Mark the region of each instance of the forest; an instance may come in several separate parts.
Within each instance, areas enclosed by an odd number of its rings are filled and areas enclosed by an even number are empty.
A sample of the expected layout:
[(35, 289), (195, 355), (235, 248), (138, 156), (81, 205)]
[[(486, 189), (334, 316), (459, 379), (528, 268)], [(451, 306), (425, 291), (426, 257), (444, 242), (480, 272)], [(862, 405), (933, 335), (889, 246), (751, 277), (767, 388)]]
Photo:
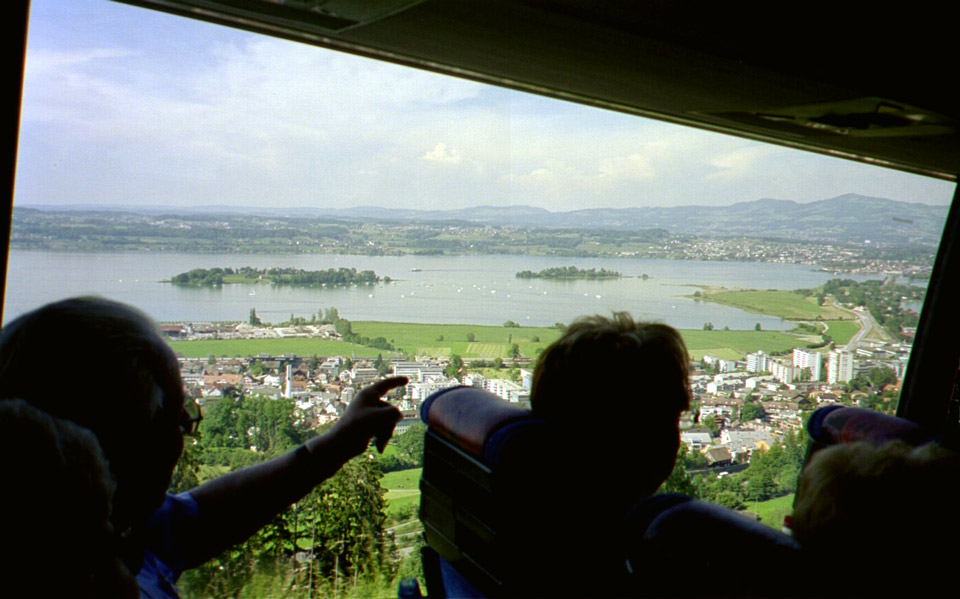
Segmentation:
[[(252, 537), (198, 568), (185, 572), (179, 583), (184, 598), (254, 597), (350, 597), (395, 596), (399, 579), (419, 576), (419, 555), (415, 550), (404, 556), (387, 527), (388, 519), (385, 510), (385, 490), (381, 485), (384, 467), (390, 470), (420, 466), (422, 428), (394, 438), (389, 456), (378, 456), (373, 450), (349, 462), (336, 474), (279, 515)], [(186, 439), (185, 449), (172, 483), (172, 492), (181, 492), (226, 472), (276, 457), (293, 449), (326, 428), (312, 429), (297, 416), (294, 400), (272, 399), (232, 393), (204, 404), (204, 417), (197, 435)]]

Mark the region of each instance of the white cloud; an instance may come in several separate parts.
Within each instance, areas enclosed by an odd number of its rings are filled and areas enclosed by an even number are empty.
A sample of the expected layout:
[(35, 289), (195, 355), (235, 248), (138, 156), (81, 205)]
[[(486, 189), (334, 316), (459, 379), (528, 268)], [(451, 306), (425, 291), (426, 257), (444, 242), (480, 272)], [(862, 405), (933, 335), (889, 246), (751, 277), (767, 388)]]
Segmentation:
[(43, 49), (38, 49), (29, 55), (30, 73), (35, 76), (40, 75), (56, 74), (66, 68), (87, 64), (95, 61), (128, 57), (135, 53), (128, 50), (119, 48), (93, 48), (65, 51), (58, 51)]
[(709, 164), (718, 170), (706, 177), (705, 181), (717, 181), (723, 183), (733, 183), (737, 181), (756, 177), (758, 173), (758, 166), (764, 161), (779, 154), (783, 154), (787, 150), (774, 146), (762, 146), (754, 144), (749, 146), (736, 148), (735, 150), (716, 155), (709, 160)]
[(650, 162), (645, 156), (638, 154), (629, 154), (631, 155), (612, 158), (601, 163), (597, 177), (603, 179), (641, 181), (650, 179), (655, 175), (655, 171)]
[(438, 142), (433, 149), (425, 153), (421, 158), (423, 160), (448, 164), (458, 164), (462, 161), (462, 156), (459, 150), (451, 147), (448, 151), (446, 144), (442, 142)]

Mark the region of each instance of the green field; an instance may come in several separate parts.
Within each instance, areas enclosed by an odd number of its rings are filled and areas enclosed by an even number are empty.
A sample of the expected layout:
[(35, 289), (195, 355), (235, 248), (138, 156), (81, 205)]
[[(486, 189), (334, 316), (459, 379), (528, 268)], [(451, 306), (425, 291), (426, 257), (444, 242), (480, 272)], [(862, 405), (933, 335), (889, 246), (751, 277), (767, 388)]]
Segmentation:
[(855, 319), (852, 315), (838, 308), (828, 305), (818, 306), (816, 297), (806, 297), (792, 291), (784, 290), (730, 290), (722, 288), (706, 288), (700, 292), (700, 299), (739, 308), (749, 312), (779, 317), (790, 320), (850, 320)]
[(485, 343), (475, 343), (468, 343), (465, 350), (465, 355), (473, 356), (475, 355), (484, 358), (490, 359), (507, 357), (503, 355), (508, 348), (507, 344)]
[[(545, 347), (560, 335), (559, 329), (544, 327), (512, 327), (454, 324), (389, 323), (376, 321), (358, 321), (352, 323), (353, 332), (369, 338), (383, 337), (399, 349), (414, 355), (447, 356), (455, 354), (467, 359), (481, 359), (508, 358), (511, 345), (517, 344), (523, 357), (535, 358), (537, 349)], [(468, 340), (469, 334), (473, 334), (473, 341)]]
[(385, 474), (381, 482), (381, 486), (388, 490), (386, 497), (387, 503), (387, 512), (391, 513), (410, 505), (419, 505), (420, 492), (419, 483), (422, 468), (417, 468), (390, 472)]
[(830, 336), (837, 345), (846, 345), (850, 340), (860, 329), (860, 325), (858, 321), (831, 321), (824, 322), (828, 327), (826, 334)]
[[(400, 349), (411, 354), (444, 357), (456, 354), (466, 359), (508, 359), (511, 344), (516, 342), (523, 357), (536, 358), (538, 350), (545, 347), (560, 335), (559, 329), (540, 327), (493, 327), (489, 326), (370, 322), (353, 322), (354, 331), (366, 337), (383, 337)], [(273, 355), (288, 353), (304, 356), (344, 356), (374, 358), (379, 354), (392, 358), (391, 352), (333, 340), (292, 338), (288, 339), (268, 339), (169, 341), (173, 350), (184, 357), (201, 358), (209, 356), (255, 356), (262, 353)], [(689, 329), (680, 331), (692, 357), (700, 360), (705, 353), (723, 359), (741, 359), (746, 354), (762, 350), (769, 354), (784, 353), (795, 347), (804, 347), (810, 339), (781, 331), (717, 330), (708, 331)], [(829, 332), (838, 344), (845, 343), (857, 330), (857, 322), (829, 321)], [(468, 333), (475, 335), (473, 343), (466, 340)]]
[(339, 356), (376, 358), (378, 354), (383, 354), (385, 358), (389, 356), (390, 352), (335, 340), (299, 338), (287, 339), (246, 339), (224, 340), (168, 341), (175, 353), (187, 358), (204, 358), (212, 355), (220, 357), (237, 357), (255, 356), (261, 353), (275, 355), (290, 353), (302, 356)]
[(793, 507), (794, 494), (790, 494), (785, 496), (757, 503), (750, 503), (741, 511), (751, 515), (755, 513), (760, 516), (760, 522), (775, 529), (780, 530), (782, 526), (785, 515), (792, 513)]
[(766, 331), (714, 330), (710, 331), (696, 330), (680, 330), (692, 358), (700, 359), (707, 354), (723, 359), (735, 360), (743, 358), (746, 354), (762, 350), (766, 353), (771, 354), (786, 352), (795, 347), (804, 347), (807, 342), (795, 335), (777, 331)]
[[(356, 333), (372, 338), (382, 336), (399, 348), (412, 353), (427, 349), (432, 351), (426, 355), (444, 356), (456, 354), (464, 358), (477, 358), (488, 359), (508, 357), (510, 343), (516, 343), (524, 357), (535, 358), (539, 349), (545, 347), (560, 335), (559, 329), (540, 327), (523, 327), (519, 328), (470, 325), (456, 325), (371, 322), (355, 322), (352, 327)], [(738, 359), (749, 353), (761, 350), (771, 354), (786, 352), (795, 347), (802, 347), (808, 342), (796, 335), (775, 331), (732, 330), (724, 331), (681, 330), (682, 335), (692, 356), (698, 360), (704, 353), (727, 359)], [(466, 341), (468, 332), (474, 334), (474, 342)], [(838, 323), (844, 326), (856, 323)], [(442, 335), (443, 341), (438, 341)]]

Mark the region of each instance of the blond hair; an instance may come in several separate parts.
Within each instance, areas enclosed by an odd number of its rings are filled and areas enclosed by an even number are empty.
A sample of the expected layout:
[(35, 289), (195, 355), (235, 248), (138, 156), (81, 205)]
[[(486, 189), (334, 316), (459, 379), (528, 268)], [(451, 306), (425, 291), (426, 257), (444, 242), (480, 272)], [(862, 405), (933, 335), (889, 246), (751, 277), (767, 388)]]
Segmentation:
[(931, 535), (940, 528), (937, 523), (951, 518), (960, 488), (960, 455), (933, 444), (913, 447), (898, 440), (878, 446), (863, 441), (829, 447), (814, 454), (803, 471), (798, 487), (792, 519), (794, 535), (802, 544), (826, 548), (874, 538), (872, 542), (904, 542), (905, 537)]

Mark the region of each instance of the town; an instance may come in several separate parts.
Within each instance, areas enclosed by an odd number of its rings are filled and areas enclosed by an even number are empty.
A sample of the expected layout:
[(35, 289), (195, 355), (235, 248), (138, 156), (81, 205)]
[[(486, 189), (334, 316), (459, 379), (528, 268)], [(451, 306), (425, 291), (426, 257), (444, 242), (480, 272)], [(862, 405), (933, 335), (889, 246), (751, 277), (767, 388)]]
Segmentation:
[[(682, 440), (690, 452), (699, 453), (710, 468), (749, 463), (753, 453), (776, 445), (785, 434), (799, 432), (811, 410), (830, 403), (860, 406), (892, 413), (909, 356), (910, 344), (856, 340), (842, 347), (819, 351), (796, 348), (784, 356), (771, 356), (761, 351), (744, 355), (742, 360), (719, 359), (708, 354), (691, 364), (690, 382), (694, 398), (690, 411), (682, 416)], [(406, 376), (410, 382), (388, 396), (403, 412), (398, 434), (419, 420), (419, 403), (436, 391), (459, 384), (484, 388), (506, 401), (528, 406), (532, 373), (531, 360), (522, 357), (497, 363), (504, 378), (492, 377), (488, 362), (424, 356), (361, 358), (343, 356), (260, 355), (248, 357), (180, 358), (181, 374), (189, 396), (202, 404), (227, 396), (241, 394), (295, 401), (297, 424), (311, 429), (337, 420), (358, 389), (384, 376)], [(292, 338), (301, 337), (340, 339), (333, 324), (306, 324), (298, 326), (256, 326), (245, 323), (183, 323), (160, 325), (170, 339)], [(614, 373), (585, 373), (585, 376), (618, 376)], [(593, 398), (583, 397), (585, 410)]]

